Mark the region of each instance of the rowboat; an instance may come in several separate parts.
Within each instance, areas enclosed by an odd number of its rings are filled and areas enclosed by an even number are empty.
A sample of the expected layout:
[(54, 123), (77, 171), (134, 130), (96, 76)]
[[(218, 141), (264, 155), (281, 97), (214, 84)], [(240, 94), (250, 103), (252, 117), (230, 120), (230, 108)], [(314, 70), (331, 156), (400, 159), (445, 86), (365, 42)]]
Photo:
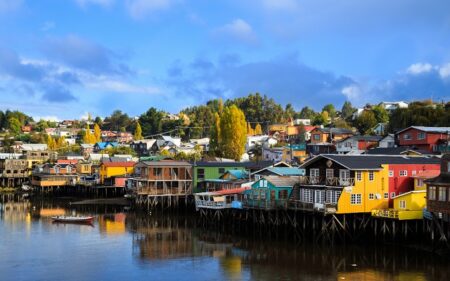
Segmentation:
[(55, 216), (51, 219), (55, 222), (74, 223), (92, 223), (94, 217), (90, 216)]

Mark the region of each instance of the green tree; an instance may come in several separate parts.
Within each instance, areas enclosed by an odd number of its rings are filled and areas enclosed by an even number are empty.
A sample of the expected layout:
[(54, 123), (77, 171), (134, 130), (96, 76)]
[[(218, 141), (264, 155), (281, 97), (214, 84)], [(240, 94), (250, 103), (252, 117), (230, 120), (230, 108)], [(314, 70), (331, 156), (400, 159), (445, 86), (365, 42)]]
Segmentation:
[(336, 110), (333, 104), (328, 104), (323, 107), (322, 112), (327, 112), (329, 117), (332, 119), (334, 119), (336, 116)]
[(354, 108), (353, 109), (351, 102), (347, 101), (345, 101), (341, 110), (341, 115), (343, 119), (348, 120), (352, 117), (353, 113), (357, 110)]
[(165, 115), (165, 113), (156, 109), (156, 108), (152, 107), (139, 117), (139, 122), (141, 126), (142, 130), (144, 136), (147, 136), (161, 133), (163, 130), (163, 122), (162, 122)]
[(222, 151), (225, 158), (230, 158), (239, 161), (241, 158), (245, 150), (245, 145), (247, 138), (247, 125), (243, 111), (239, 109), (236, 105), (232, 105), (225, 108), (221, 118), (220, 128), (221, 126), (221, 134), (222, 140), (220, 146)]
[(306, 106), (302, 108), (299, 114), (299, 117), (302, 119), (310, 119), (312, 122), (316, 116), (317, 115), (315, 111), (307, 106)]
[(137, 140), (141, 140), (143, 139), (142, 135), (142, 131), (141, 126), (139, 122), (137, 122), (136, 127), (134, 134), (134, 139)]
[(368, 110), (364, 110), (358, 118), (356, 119), (355, 124), (357, 128), (361, 134), (369, 134), (373, 128), (377, 123), (377, 121), (373, 112), (374, 111)]
[(10, 117), (8, 120), (8, 128), (10, 133), (14, 135), (16, 135), (20, 134), (21, 130), (21, 126), (22, 126), (21, 122), (15, 117)]
[(378, 123), (387, 123), (389, 120), (389, 115), (385, 108), (379, 105), (372, 107), (372, 110)]
[(295, 118), (296, 113), (294, 108), (293, 108), (292, 104), (288, 103), (287, 105), (286, 103), (285, 110), (285, 118), (286, 122), (287, 120)]

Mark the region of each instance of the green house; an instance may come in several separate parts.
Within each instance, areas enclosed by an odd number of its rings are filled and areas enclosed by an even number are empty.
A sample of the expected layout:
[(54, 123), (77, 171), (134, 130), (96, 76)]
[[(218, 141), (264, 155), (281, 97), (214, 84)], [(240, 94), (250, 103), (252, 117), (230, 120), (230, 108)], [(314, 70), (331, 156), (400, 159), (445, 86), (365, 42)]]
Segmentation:
[(193, 179), (194, 188), (194, 192), (200, 192), (205, 191), (203, 186), (205, 181), (212, 180), (218, 180), (228, 171), (240, 170), (249, 172), (253, 172), (272, 165), (274, 164), (270, 161), (248, 162), (210, 162), (202, 161), (195, 163), (193, 168), (194, 172)]
[(252, 184), (252, 188), (244, 192), (244, 207), (247, 208), (270, 209), (282, 208), (287, 209), (288, 201), (295, 184), (299, 183), (301, 177), (295, 176), (267, 176), (258, 180)]

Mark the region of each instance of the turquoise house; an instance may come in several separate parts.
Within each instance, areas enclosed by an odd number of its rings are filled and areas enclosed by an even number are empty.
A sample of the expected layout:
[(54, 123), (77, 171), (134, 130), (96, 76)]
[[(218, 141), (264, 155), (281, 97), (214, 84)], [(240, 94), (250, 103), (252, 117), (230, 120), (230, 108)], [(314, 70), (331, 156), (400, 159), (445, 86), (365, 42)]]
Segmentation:
[(265, 176), (252, 184), (252, 189), (244, 191), (244, 200), (243, 204), (246, 208), (269, 209), (287, 209), (288, 201), (295, 184), (299, 183), (301, 177), (295, 176)]

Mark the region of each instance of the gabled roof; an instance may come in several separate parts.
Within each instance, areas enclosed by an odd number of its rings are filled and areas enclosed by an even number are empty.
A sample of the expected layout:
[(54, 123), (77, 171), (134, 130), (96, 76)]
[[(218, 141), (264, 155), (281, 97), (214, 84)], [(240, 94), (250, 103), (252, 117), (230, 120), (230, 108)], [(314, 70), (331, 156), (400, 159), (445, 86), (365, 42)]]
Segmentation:
[(411, 126), (409, 127), (397, 132), (397, 134), (399, 134), (405, 131), (410, 129), (414, 129), (426, 132), (433, 133), (443, 133), (445, 134), (450, 133), (450, 127), (435, 127), (417, 126)]
[(114, 147), (118, 146), (118, 143), (116, 142), (98, 142), (94, 145), (100, 149), (104, 149), (108, 147), (109, 146)]
[(267, 170), (277, 175), (282, 176), (300, 176), (304, 175), (303, 169), (297, 168), (299, 167), (268, 167)]
[(227, 170), (220, 178), (222, 179), (226, 174), (230, 174), (237, 179), (243, 179), (248, 178), (248, 174), (245, 170), (231, 169), (232, 170)]
[(425, 150), (413, 149), (415, 148), (405, 146), (401, 146), (399, 147), (381, 147), (370, 149), (366, 151), (366, 154), (375, 155), (401, 155), (410, 152), (412, 152), (419, 155), (428, 155), (432, 154), (429, 151)]
[(240, 167), (252, 169), (253, 168), (262, 168), (270, 166), (274, 165), (272, 161), (263, 161), (255, 162), (251, 161), (245, 162), (224, 162), (210, 161), (212, 162), (206, 161), (200, 161), (195, 163), (196, 168), (197, 167)]
[(266, 180), (276, 187), (292, 187), (300, 181), (300, 177), (290, 176), (267, 176), (261, 179), (261, 180), (265, 179)]
[(372, 142), (378, 142), (384, 137), (379, 136), (363, 135), (365, 136), (358, 135), (356, 136), (352, 136), (339, 141), (337, 142), (343, 142), (349, 140), (363, 141)]
[(106, 167), (134, 167), (135, 163), (136, 162), (130, 161), (126, 162), (103, 162), (102, 165)]
[(380, 155), (347, 155), (327, 154), (323, 154), (315, 157), (309, 160), (300, 166), (304, 168), (313, 163), (321, 159), (328, 159), (333, 161), (337, 163), (350, 170), (381, 170), (383, 164), (439, 164), (440, 160), (435, 158), (417, 157), (396, 156)]
[(330, 131), (332, 134), (353, 134), (353, 131), (349, 129), (341, 128), (316, 128), (320, 131), (324, 133), (328, 133), (329, 135)]
[(180, 166), (186, 166), (190, 167), (192, 165), (188, 162), (184, 161), (166, 160), (162, 160), (158, 161), (142, 161), (138, 163), (138, 165), (151, 166), (156, 167), (160, 167), (165, 166), (163, 167)]

